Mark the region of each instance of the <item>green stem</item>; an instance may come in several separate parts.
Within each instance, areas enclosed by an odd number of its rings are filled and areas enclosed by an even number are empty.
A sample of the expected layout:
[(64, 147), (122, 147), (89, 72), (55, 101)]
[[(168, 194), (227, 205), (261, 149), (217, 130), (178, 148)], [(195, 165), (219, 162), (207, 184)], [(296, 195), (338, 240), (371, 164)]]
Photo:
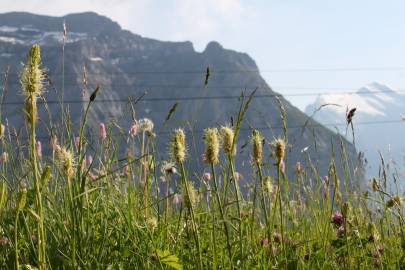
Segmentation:
[(14, 229), (14, 233), (15, 249), (15, 262), (16, 270), (19, 270), (19, 263), (18, 256), (19, 258), (18, 245), (18, 225), (19, 209), (16, 214)]
[(279, 210), (280, 218), (280, 227), (281, 241), (281, 245), (283, 251), (284, 249), (284, 253), (286, 253), (285, 248), (284, 241), (284, 237), (283, 218), (283, 212), (282, 205), (281, 188), (280, 177), (281, 171), (280, 164), (281, 163), (277, 164), (278, 169), (277, 170), (277, 175), (278, 193)]
[(242, 262), (242, 269), (243, 267), (243, 243), (242, 238), (243, 240), (242, 233), (242, 216), (240, 202), (241, 204), (241, 196), (239, 191), (239, 187), (237, 182), (238, 180), (236, 179), (234, 166), (232, 157), (229, 154), (228, 158), (231, 169), (232, 176), (233, 180), (234, 187), (237, 200), (237, 209), (239, 218), (238, 225), (239, 242), (240, 250), (240, 258)]
[[(31, 125), (31, 141), (32, 161), (34, 180), (36, 199), (36, 206), (38, 213), (39, 218), (38, 223), (38, 260), (39, 270), (46, 269), (45, 262), (45, 240), (44, 223), (43, 219), (44, 219), (42, 204), (42, 199), (40, 189), (41, 191), (40, 183), (38, 175), (39, 174), (37, 165), (36, 148), (36, 120), (34, 115), (31, 115), (30, 119)], [(36, 107), (36, 103), (34, 101), (36, 97), (32, 93), (30, 97), (32, 109)]]
[(190, 200), (190, 193), (188, 187), (185, 171), (184, 165), (183, 162), (180, 162), (181, 171), (182, 177), (181, 176), (186, 193), (186, 195), (189, 200), (189, 202), (187, 206), (189, 210), (191, 216), (193, 229), (193, 233), (196, 244), (198, 254), (199, 266), (200, 269), (203, 269), (202, 258), (201, 250), (199, 241), (199, 237), (197, 228), (195, 220), (195, 216), (192, 203)]
[(227, 225), (223, 209), (221, 201), (218, 190), (216, 176), (215, 168), (213, 163), (211, 163), (211, 169), (213, 177), (213, 179), (215, 194), (218, 205), (218, 206), (223, 224), (226, 237), (228, 253), (231, 264), (232, 266), (232, 251), (230, 243), (228, 226)]
[(261, 194), (261, 202), (264, 214), (265, 222), (267, 228), (268, 239), (270, 239), (270, 230), (268, 218), (267, 209), (265, 201), (265, 195), (263, 189), (264, 185), (264, 181), (262, 171), (261, 165), (258, 163), (256, 163), (257, 168), (261, 187), (260, 186)]

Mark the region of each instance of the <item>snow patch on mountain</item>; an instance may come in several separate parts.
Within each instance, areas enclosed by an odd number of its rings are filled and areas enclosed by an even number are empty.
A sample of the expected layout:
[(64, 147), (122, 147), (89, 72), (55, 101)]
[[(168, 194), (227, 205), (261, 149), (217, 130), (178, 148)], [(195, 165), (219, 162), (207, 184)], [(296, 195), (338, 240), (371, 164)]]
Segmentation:
[(4, 26), (0, 26), (0, 32), (15, 32), (19, 29), (16, 27), (15, 27), (3, 25)]
[(15, 44), (24, 44), (24, 41), (13, 37), (0, 36), (0, 42)]
[[(374, 82), (363, 87), (353, 93), (330, 94), (319, 96), (313, 104), (307, 106), (305, 112), (319, 122), (331, 126), (335, 124), (342, 124), (335, 128), (350, 141), (353, 141), (352, 132), (347, 132), (346, 123), (346, 113), (348, 109), (356, 108), (353, 120), (356, 145), (357, 150), (363, 152), (368, 162), (366, 170), (369, 177), (377, 174), (380, 163), (380, 153), (388, 160), (396, 163), (395, 168), (405, 172), (405, 166), (403, 166), (405, 144), (403, 138), (405, 131), (405, 123), (400, 121), (400, 115), (405, 113), (405, 95), (401, 91), (397, 91), (390, 87), (382, 84)], [(334, 106), (321, 106), (326, 104), (337, 104)]]
[(387, 106), (403, 104), (401, 98), (405, 99), (405, 95), (402, 94), (385, 85), (374, 82), (360, 89), (354, 93), (335, 93), (322, 95), (318, 96), (314, 104), (307, 106), (306, 112), (309, 116), (319, 107), (326, 104), (333, 104), (333, 106), (328, 106), (323, 109), (328, 111), (328, 113), (335, 113), (340, 116), (345, 115), (348, 109), (356, 108), (357, 109), (356, 113), (360, 115), (377, 116), (383, 117), (387, 116)]

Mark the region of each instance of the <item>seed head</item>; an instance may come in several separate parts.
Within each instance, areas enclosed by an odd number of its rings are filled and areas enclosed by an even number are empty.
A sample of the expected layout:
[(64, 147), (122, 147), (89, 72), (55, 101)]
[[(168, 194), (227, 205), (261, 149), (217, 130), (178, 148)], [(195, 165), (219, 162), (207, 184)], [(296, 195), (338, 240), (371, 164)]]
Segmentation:
[(217, 164), (219, 161), (219, 149), (218, 130), (215, 128), (208, 128), (204, 130), (204, 134), (203, 137), (206, 148), (205, 155), (208, 162), (208, 163), (213, 164)]
[(258, 164), (262, 163), (263, 155), (263, 151), (262, 146), (263, 138), (259, 131), (257, 130), (253, 130), (252, 135), (252, 145), (253, 143), (252, 155), (253, 161)]
[(73, 176), (74, 172), (73, 166), (74, 164), (73, 155), (70, 151), (63, 147), (59, 147), (61, 148), (58, 148), (57, 153), (58, 162), (63, 173), (65, 177), (69, 179), (70, 178)]
[(20, 77), (23, 93), (27, 97), (32, 95), (36, 98), (42, 93), (43, 89), (44, 71), (41, 66), (41, 62), (40, 47), (38, 44), (34, 44), (31, 48), (29, 52), (27, 57), (27, 61), (24, 66), (21, 73)]
[(143, 118), (138, 121), (138, 126), (142, 132), (152, 133), (153, 131), (154, 126), (153, 122), (149, 119), (147, 118)]
[(234, 137), (234, 133), (233, 129), (227, 126), (223, 126), (220, 130), (221, 138), (222, 142), (222, 146), (225, 154), (228, 155), (234, 156), (236, 152), (234, 147), (233, 146)]
[[(198, 200), (198, 195), (196, 190), (194, 187), (192, 182), (190, 181), (186, 181), (184, 186), (183, 184), (182, 187), (182, 194), (183, 202), (189, 207), (195, 206), (197, 204)], [(188, 193), (187, 192), (185, 185), (187, 185)]]
[(278, 138), (272, 142), (273, 147), (275, 148), (274, 151), (274, 155), (276, 159), (278, 165), (280, 165), (282, 162), (285, 156), (285, 147), (286, 147), (284, 139)]
[(170, 146), (170, 152), (172, 159), (179, 163), (180, 163), (184, 162), (186, 154), (186, 149), (185, 134), (183, 129), (176, 129), (172, 138)]
[(167, 175), (176, 174), (177, 172), (177, 170), (175, 166), (175, 163), (166, 161), (164, 161), (161, 167), (161, 170), (162, 174)]

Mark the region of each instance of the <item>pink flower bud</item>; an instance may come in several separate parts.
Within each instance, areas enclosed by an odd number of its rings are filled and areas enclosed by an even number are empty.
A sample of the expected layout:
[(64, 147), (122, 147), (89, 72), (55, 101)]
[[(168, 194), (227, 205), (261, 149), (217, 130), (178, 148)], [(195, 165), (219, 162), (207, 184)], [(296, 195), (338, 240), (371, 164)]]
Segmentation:
[(337, 236), (339, 237), (343, 237), (345, 234), (345, 230), (344, 226), (340, 226), (337, 230)]
[(131, 125), (129, 132), (129, 134), (131, 137), (135, 137), (138, 133), (139, 129), (139, 125), (138, 125), (137, 121), (133, 121), (135, 122)]
[(176, 205), (180, 204), (181, 200), (181, 195), (180, 195), (176, 193), (175, 195), (174, 193), (173, 200), (173, 204)]
[(336, 226), (340, 226), (342, 225), (344, 221), (343, 216), (339, 211), (337, 211), (333, 214), (332, 219), (332, 224), (333, 222)]
[(3, 236), (0, 238), (0, 246), (5, 246), (9, 243), (9, 239), (7, 237)]
[(283, 159), (280, 161), (280, 169), (282, 173), (285, 173), (285, 163)]
[(90, 166), (92, 164), (93, 160), (92, 156), (91, 155), (87, 155), (89, 156), (86, 156), (86, 166)]
[(208, 164), (208, 160), (205, 153), (204, 152), (201, 156), (201, 158), (203, 162), (203, 163)]
[(211, 179), (211, 174), (207, 172), (205, 173), (204, 173), (202, 178), (204, 182), (209, 182)]
[(123, 169), (124, 176), (125, 175), (129, 175), (130, 169), (129, 165), (127, 164), (126, 164)]
[(42, 145), (40, 141), (37, 141), (35, 147), (37, 157), (41, 158), (42, 156)]
[(8, 153), (7, 152), (3, 152), (0, 158), (1, 162), (5, 162), (4, 163), (8, 162), (9, 158)]
[(80, 137), (78, 136), (76, 137), (75, 138), (75, 144), (76, 148), (79, 148), (80, 142)]
[(106, 139), (107, 135), (105, 125), (104, 123), (100, 123), (99, 128), (99, 138), (103, 140)]

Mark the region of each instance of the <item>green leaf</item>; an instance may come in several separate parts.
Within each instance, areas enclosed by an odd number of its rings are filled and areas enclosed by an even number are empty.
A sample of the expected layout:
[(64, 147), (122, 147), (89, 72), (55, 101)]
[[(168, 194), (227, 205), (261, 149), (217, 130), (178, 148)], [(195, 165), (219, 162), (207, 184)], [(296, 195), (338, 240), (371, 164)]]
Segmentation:
[(156, 251), (159, 261), (160, 259), (160, 262), (168, 266), (174, 268), (172, 269), (182, 270), (183, 268), (179, 261), (178, 257), (175, 255), (170, 254), (170, 252), (166, 250), (164, 251), (158, 250)]

